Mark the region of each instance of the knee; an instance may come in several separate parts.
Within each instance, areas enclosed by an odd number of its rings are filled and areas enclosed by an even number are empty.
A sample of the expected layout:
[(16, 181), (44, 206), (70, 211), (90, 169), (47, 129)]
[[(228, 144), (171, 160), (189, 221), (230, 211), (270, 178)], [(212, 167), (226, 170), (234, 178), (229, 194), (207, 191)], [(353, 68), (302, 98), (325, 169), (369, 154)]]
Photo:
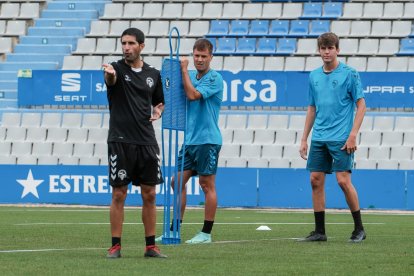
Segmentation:
[(321, 177), (318, 175), (311, 175), (310, 181), (311, 183), (312, 189), (314, 190), (319, 188), (322, 187), (323, 181), (322, 177)]
[(144, 205), (148, 204), (152, 205), (155, 204), (156, 193), (155, 188), (145, 189), (141, 189), (142, 196), (143, 202)]
[(123, 188), (114, 188), (113, 191), (112, 198), (114, 202), (119, 203), (123, 203), (125, 201), (127, 193), (127, 190)]

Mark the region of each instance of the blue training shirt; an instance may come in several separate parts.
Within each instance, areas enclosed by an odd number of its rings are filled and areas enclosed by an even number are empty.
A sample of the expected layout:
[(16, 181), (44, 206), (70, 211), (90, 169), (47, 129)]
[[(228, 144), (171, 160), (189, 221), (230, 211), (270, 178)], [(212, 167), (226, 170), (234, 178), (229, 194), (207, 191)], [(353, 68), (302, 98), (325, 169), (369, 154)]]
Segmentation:
[(360, 78), (358, 72), (354, 69), (341, 62), (340, 62), (336, 69), (329, 73), (323, 72), (323, 67), (317, 68), (310, 73), (309, 80), (309, 106), (315, 106), (316, 111), (316, 115), (313, 127), (312, 141), (343, 141), (347, 140), (353, 125), (354, 117), (355, 104), (357, 100), (364, 97)]
[(189, 71), (189, 76), (192, 83), (196, 90), (201, 93), (202, 97), (199, 100), (189, 101), (187, 128), (185, 140), (187, 145), (215, 144), (220, 146), (222, 143), (222, 138), (218, 124), (219, 114), (223, 96), (223, 78), (219, 73), (212, 69), (210, 69), (201, 79), (197, 80), (197, 71), (193, 70)]

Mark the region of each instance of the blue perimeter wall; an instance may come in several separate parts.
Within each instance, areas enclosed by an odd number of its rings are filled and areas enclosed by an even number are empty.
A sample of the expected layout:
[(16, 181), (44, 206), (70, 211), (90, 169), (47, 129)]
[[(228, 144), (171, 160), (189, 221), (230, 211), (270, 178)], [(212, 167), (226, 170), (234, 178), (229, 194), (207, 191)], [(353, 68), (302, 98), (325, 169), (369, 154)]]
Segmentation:
[[(0, 165), (0, 172), (2, 179), (0, 186), (0, 204), (70, 204), (93, 205), (110, 205), (111, 199), (111, 191), (109, 186), (106, 166), (85, 166), (9, 165)], [(297, 208), (312, 208), (309, 172), (303, 169), (235, 168), (219, 168), (217, 175), (216, 184), (219, 206), (224, 207)], [(414, 210), (414, 171), (394, 170), (355, 170), (353, 174), (353, 183), (358, 192), (361, 208)], [(335, 175), (328, 175), (326, 185), (326, 208), (348, 208), (343, 194), (336, 182)], [(194, 177), (187, 185), (188, 199), (188, 204), (193, 206), (203, 204), (204, 200), (204, 195), (198, 184), (198, 178)], [(130, 206), (140, 206), (142, 202), (139, 188), (134, 188), (130, 185), (129, 193), (126, 204)], [(163, 205), (164, 200), (163, 185), (157, 185), (157, 205)]]

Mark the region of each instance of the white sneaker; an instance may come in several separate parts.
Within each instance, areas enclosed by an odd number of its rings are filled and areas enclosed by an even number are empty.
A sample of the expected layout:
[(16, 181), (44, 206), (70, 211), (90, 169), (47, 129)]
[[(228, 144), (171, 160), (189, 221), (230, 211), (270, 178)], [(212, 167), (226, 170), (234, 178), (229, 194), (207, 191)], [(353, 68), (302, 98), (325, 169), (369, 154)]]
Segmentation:
[(186, 241), (185, 243), (190, 244), (210, 243), (212, 242), (211, 235), (203, 232), (200, 232), (191, 239)]

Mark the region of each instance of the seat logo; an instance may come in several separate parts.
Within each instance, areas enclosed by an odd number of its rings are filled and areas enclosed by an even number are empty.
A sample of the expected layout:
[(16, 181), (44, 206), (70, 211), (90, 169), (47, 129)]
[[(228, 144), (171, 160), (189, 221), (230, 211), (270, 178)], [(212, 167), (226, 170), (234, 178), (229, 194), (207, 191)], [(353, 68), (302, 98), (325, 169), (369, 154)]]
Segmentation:
[(61, 88), (62, 92), (79, 92), (80, 90), (81, 77), (80, 73), (63, 73), (62, 75)]

